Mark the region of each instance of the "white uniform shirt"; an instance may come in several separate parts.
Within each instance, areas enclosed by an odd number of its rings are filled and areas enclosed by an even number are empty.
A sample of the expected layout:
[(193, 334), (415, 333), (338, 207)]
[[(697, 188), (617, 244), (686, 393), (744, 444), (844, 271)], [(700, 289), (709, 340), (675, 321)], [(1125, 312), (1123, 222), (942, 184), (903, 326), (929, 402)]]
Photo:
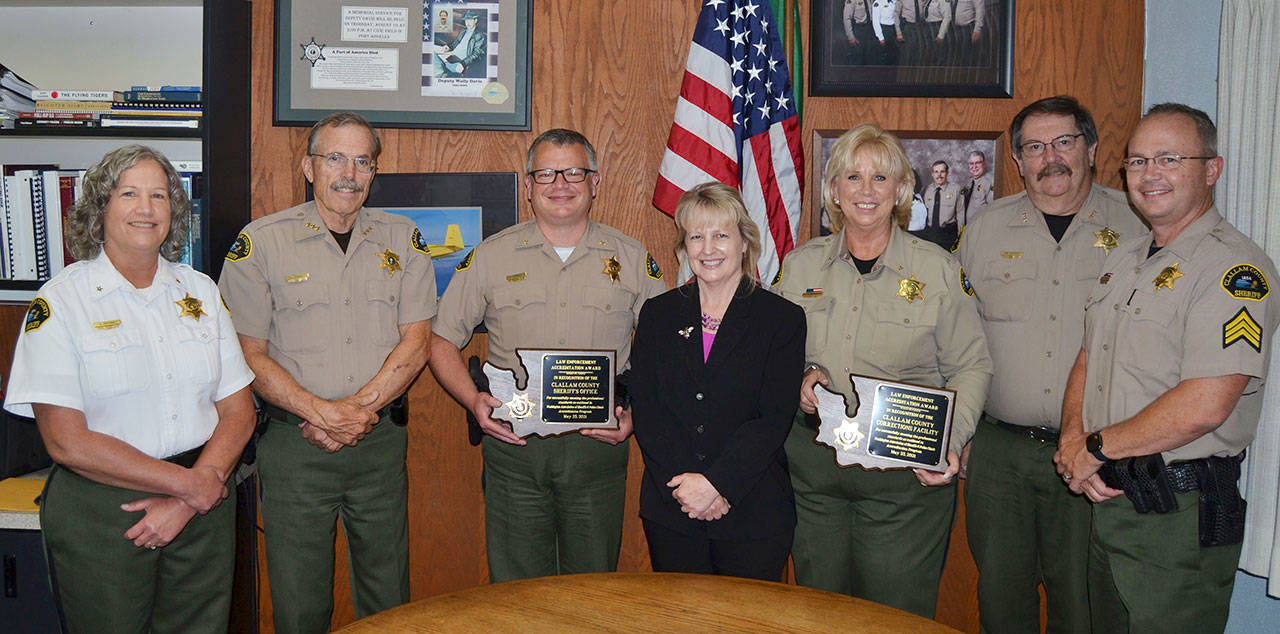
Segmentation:
[(219, 420), (214, 404), (250, 384), (254, 377), (243, 358), (238, 339), (214, 282), (187, 265), (170, 263), (161, 258), (152, 285), (136, 290), (112, 265), (104, 252), (94, 259), (70, 265), (41, 288), (30, 307), (16, 347), (4, 408), (17, 415), (33, 416), (31, 403), (45, 403), (83, 411), (89, 429), (121, 440), (154, 458), (164, 458), (198, 447), (210, 438)]

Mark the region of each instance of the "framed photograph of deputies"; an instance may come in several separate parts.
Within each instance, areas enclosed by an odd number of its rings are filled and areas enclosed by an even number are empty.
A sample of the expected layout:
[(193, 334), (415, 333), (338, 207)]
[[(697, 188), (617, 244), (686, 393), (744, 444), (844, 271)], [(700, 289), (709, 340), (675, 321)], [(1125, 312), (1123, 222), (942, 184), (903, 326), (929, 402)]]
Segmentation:
[(338, 0), (275, 0), (275, 48), (274, 125), (309, 126), (330, 112), (344, 110), (358, 112), (377, 127), (530, 130), (531, 0), (398, 0), (353, 4)]
[[(892, 131), (901, 141), (915, 176), (916, 182), (908, 231), (950, 249), (966, 223), (981, 212), (983, 207), (1002, 194), (998, 177), (1002, 143), (1007, 143), (1004, 133), (997, 131), (960, 132), (920, 131), (898, 131)], [(819, 161), (817, 169), (811, 170), (813, 194), (819, 202), (814, 215), (812, 236), (830, 234), (830, 219), (821, 195), (830, 148), (844, 130), (814, 130), (813, 147)]]
[(811, 0), (810, 95), (821, 96), (962, 97), (989, 98), (1011, 98), (1012, 88), (1014, 0)]

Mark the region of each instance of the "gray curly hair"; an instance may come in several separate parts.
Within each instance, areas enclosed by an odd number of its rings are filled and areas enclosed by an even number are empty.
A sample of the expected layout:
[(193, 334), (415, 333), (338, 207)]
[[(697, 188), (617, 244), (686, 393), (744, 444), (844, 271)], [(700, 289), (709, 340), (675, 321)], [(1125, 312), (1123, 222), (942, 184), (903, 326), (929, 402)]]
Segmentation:
[(65, 242), (71, 253), (78, 260), (92, 259), (100, 253), (105, 238), (103, 220), (112, 193), (124, 172), (147, 159), (156, 162), (166, 174), (170, 204), (170, 220), (169, 233), (160, 248), (160, 254), (169, 261), (178, 261), (185, 251), (186, 239), (191, 219), (191, 203), (179, 176), (165, 156), (155, 149), (140, 145), (128, 145), (109, 152), (97, 163), (88, 169), (80, 181), (80, 196), (68, 214)]

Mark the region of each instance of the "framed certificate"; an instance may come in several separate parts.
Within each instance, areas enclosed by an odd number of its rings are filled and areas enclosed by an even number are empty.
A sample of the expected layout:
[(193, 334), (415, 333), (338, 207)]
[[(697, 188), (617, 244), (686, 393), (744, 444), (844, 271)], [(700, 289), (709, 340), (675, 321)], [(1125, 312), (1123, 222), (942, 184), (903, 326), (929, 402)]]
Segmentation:
[(530, 130), (531, 0), (402, 0), (371, 2), (332, 0), (276, 0), (274, 115), (275, 125), (307, 126), (335, 111), (357, 111), (377, 127)]

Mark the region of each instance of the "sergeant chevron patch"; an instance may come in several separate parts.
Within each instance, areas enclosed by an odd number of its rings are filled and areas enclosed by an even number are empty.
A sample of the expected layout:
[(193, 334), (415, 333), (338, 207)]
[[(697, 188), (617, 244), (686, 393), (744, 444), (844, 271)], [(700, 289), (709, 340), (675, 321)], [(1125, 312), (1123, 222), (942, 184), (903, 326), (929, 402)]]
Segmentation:
[(1242, 307), (1233, 318), (1223, 325), (1223, 349), (1242, 340), (1257, 351), (1261, 352), (1263, 333), (1262, 329), (1246, 309)]

